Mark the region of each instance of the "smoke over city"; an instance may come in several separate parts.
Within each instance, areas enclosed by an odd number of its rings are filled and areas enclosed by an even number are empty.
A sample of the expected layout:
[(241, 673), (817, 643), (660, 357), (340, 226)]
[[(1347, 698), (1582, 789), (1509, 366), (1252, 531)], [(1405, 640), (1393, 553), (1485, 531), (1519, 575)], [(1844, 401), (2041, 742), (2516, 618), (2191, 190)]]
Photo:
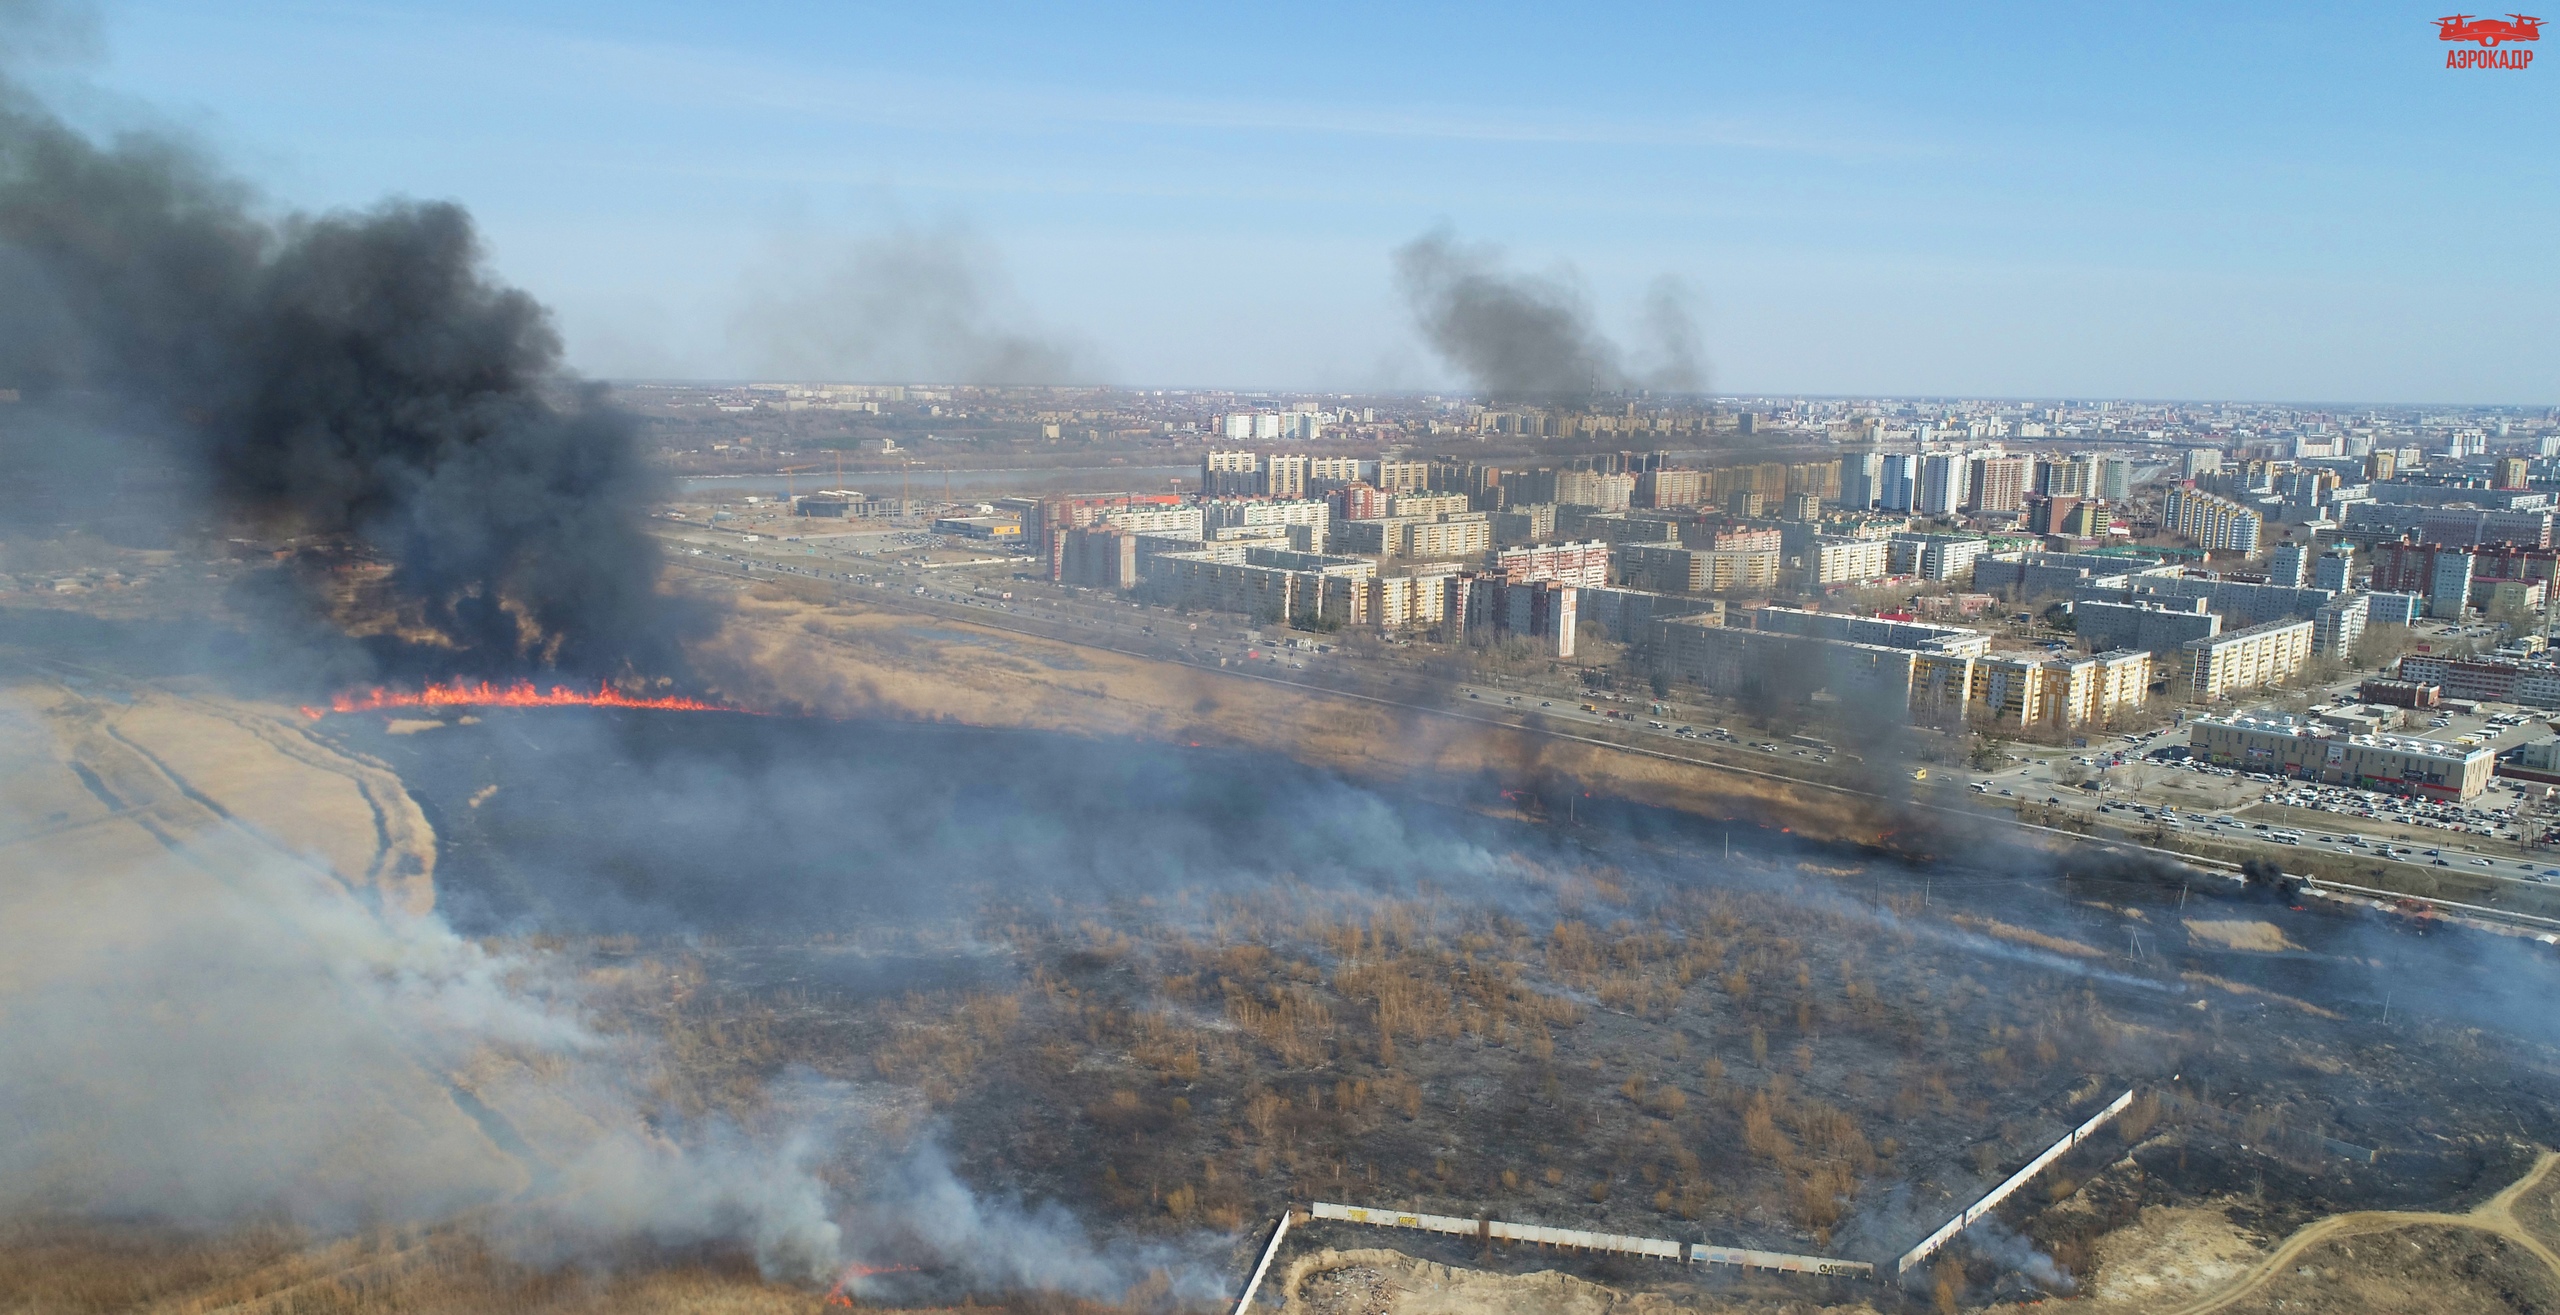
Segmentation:
[(1706, 379), (1691, 295), (1682, 283), (1667, 276), (1655, 281), (1646, 297), (1635, 359), (1599, 329), (1588, 299), (1569, 269), (1545, 275), (1507, 270), (1495, 248), (1462, 243), (1451, 229), (1442, 226), (1399, 248), (1394, 256), (1398, 288), (1430, 346), (1473, 385), (1495, 399), (1572, 408), (1588, 405), (1595, 395), (1635, 387), (1695, 392)]
[(920, 225), (901, 218), (876, 231), (848, 239), (801, 238), (779, 246), (751, 278), (744, 305), (732, 319), (731, 333), (765, 372), (776, 377), (876, 381), (917, 380), (999, 385), (1071, 383), (1092, 377), (1097, 367), (1073, 340), (1035, 328), (1008, 281), (1000, 255), (979, 233), (955, 220)]
[[(375, 619), (376, 655), (399, 666), (483, 674), (547, 668), (593, 676), (674, 674), (688, 629), (657, 595), (658, 551), (638, 522), (661, 485), (642, 459), (629, 418), (560, 372), (560, 342), (541, 305), (491, 278), (470, 216), (453, 204), (395, 200), (364, 212), (269, 217), (249, 190), (184, 142), (140, 133), (100, 144), (68, 126), (20, 88), (0, 81), (0, 384), (23, 399), (0, 443), (0, 460), (20, 476), (93, 483), (164, 465), (207, 505), (158, 509), (211, 529), (288, 539), (385, 563), (390, 616)], [(319, 608), (333, 572), (309, 572), (305, 601)]]

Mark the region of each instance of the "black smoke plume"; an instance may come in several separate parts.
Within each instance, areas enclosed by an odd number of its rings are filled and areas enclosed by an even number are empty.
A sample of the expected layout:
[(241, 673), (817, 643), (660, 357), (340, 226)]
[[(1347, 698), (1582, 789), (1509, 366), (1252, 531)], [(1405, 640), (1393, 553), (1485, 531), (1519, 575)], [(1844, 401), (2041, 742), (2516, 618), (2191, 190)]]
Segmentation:
[(1591, 308), (1569, 271), (1549, 276), (1504, 270), (1498, 250), (1460, 243), (1453, 232), (1443, 226), (1395, 251), (1398, 288), (1432, 348), (1497, 402), (1523, 402), (1572, 409), (1587, 406), (1597, 394), (1641, 386), (1691, 392), (1705, 385), (1696, 325), (1687, 290), (1674, 278), (1657, 279), (1648, 296), (1644, 318), (1643, 371), (1631, 371), (1620, 347), (1597, 328)]
[(496, 674), (546, 668), (594, 676), (674, 672), (689, 626), (673, 619), (657, 594), (658, 552), (639, 521), (659, 489), (628, 416), (562, 374), (560, 340), (539, 303), (490, 277), (470, 216), (455, 204), (394, 200), (364, 212), (269, 219), (246, 188), (181, 141), (144, 133), (96, 143), (0, 79), (0, 387), (19, 397), (0, 417), (0, 461), (13, 477), (48, 476), (68, 486), (116, 480), (145, 465), (172, 467), (178, 487), (209, 498), (214, 529), (324, 544), (330, 569), (304, 572), (306, 602), (344, 594), (351, 563), (377, 563), (401, 641), (376, 641), (376, 650), (426, 673)]

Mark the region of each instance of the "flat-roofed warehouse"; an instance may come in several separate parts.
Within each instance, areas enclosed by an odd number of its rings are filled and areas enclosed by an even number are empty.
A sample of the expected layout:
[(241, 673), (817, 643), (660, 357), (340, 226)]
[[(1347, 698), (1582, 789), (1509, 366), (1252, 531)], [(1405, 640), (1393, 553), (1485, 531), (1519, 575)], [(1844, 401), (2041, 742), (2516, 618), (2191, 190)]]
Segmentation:
[(2289, 716), (2241, 716), (2197, 719), (2190, 722), (2190, 751), (2216, 764), (2362, 788), (2462, 800), (2478, 797), (2490, 784), (2495, 754), (2485, 747), (2471, 748), (2427, 740), (2378, 735), (2360, 735)]

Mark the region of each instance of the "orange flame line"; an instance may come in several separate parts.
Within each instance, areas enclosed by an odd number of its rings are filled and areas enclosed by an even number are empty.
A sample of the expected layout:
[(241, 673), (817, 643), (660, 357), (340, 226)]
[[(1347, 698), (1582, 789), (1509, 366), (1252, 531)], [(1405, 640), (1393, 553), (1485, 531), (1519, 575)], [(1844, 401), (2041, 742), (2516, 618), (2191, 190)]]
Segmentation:
[(918, 1267), (913, 1265), (872, 1266), (856, 1263), (847, 1266), (824, 1298), (823, 1304), (852, 1308), (854, 1303), (844, 1289), (856, 1278), (885, 1274), (918, 1272)]
[(300, 711), (315, 720), (331, 713), (474, 707), (542, 708), (579, 706), (653, 710), (740, 712), (746, 711), (729, 705), (680, 696), (652, 697), (632, 696), (605, 685), (591, 692), (563, 686), (543, 689), (521, 679), (505, 687), (485, 681), (474, 683), (452, 681), (409, 692), (382, 688), (336, 696), (325, 710), (305, 705)]

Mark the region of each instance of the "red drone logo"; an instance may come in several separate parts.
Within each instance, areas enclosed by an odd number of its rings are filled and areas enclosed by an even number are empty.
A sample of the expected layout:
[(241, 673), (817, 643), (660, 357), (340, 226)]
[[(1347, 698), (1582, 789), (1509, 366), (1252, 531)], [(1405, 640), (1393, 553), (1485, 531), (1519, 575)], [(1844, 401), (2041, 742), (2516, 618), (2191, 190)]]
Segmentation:
[(2437, 19), (2440, 41), (2451, 43), (2475, 43), (2480, 49), (2447, 51), (2447, 68), (2497, 68), (2520, 69), (2528, 67), (2534, 54), (2531, 50), (2497, 49), (2502, 43), (2539, 41), (2541, 18), (2512, 13), (2501, 19), (2455, 15)]

